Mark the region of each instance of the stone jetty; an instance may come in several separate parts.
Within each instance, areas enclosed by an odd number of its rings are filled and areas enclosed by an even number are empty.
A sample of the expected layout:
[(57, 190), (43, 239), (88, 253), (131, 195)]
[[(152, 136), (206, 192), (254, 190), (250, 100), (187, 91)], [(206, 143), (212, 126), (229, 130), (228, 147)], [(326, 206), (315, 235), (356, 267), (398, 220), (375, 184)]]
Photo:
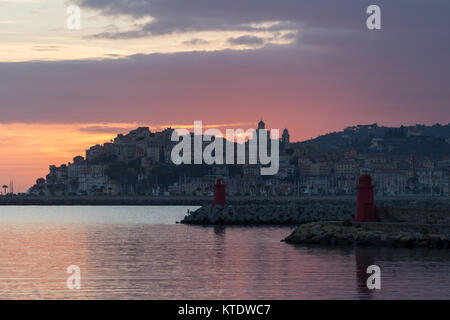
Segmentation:
[[(250, 225), (273, 224), (301, 224), (320, 221), (342, 221), (354, 217), (356, 203), (354, 199), (344, 198), (345, 199), (333, 198), (297, 199), (287, 202), (273, 201), (267, 200), (262, 204), (244, 202), (227, 205), (223, 207), (209, 205), (205, 205), (198, 209), (187, 214), (181, 222), (186, 224), (223, 225)], [(450, 214), (446, 214), (450, 209), (448, 198), (438, 199), (383, 199), (377, 200), (376, 214), (380, 221), (389, 222), (402, 222), (450, 224)]]
[(296, 203), (286, 204), (282, 205), (278, 204), (256, 205), (257, 204), (241, 205), (228, 205), (223, 207), (207, 205), (189, 213), (181, 222), (186, 224), (223, 225), (250, 225), (273, 224), (300, 224), (315, 221), (340, 220), (351, 217), (353, 213), (353, 205), (347, 202), (335, 201), (326, 202), (319, 204), (313, 201), (300, 204)]
[(323, 222), (314, 222), (301, 225), (290, 235), (283, 240), (288, 243), (311, 245), (327, 245), (374, 246), (407, 247), (450, 248), (450, 225), (429, 225), (409, 223), (376, 222), (374, 223), (355, 223), (345, 219), (343, 222), (335, 222), (331, 221)]

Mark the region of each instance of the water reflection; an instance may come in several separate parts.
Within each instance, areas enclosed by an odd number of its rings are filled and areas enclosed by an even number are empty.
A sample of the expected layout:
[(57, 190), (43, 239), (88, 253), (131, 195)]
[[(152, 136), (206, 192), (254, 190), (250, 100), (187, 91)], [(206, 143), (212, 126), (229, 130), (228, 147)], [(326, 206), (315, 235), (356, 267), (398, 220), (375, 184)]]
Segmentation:
[[(350, 247), (333, 248), (294, 246), (279, 241), (291, 232), (290, 227), (206, 227), (175, 224), (186, 213), (186, 208), (122, 207), (110, 211), (108, 207), (24, 208), (17, 207), (8, 209), (0, 208), (0, 298), (91, 299), (330, 299), (391, 299), (414, 298), (450, 298), (450, 254), (447, 250), (427, 249), (354, 248)], [(82, 273), (82, 289), (74, 292), (66, 288), (66, 267), (72, 264), (80, 266)], [(382, 290), (367, 290), (367, 265), (380, 265), (382, 274)]]
[(368, 267), (375, 264), (374, 256), (372, 251), (363, 248), (357, 247), (355, 250), (356, 272), (356, 278), (357, 282), (356, 285), (358, 293), (358, 297), (362, 299), (371, 299), (374, 292), (374, 290), (369, 289), (367, 286), (367, 280), (370, 275), (366, 272)]

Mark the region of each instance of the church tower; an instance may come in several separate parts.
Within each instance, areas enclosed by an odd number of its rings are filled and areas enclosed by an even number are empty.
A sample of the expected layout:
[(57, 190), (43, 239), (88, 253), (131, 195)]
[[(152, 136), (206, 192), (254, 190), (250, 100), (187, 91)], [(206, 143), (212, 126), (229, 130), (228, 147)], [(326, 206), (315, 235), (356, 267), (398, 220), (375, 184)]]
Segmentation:
[(258, 124), (258, 130), (264, 130), (265, 128), (265, 124), (262, 120), (262, 118)]
[(289, 144), (290, 142), (290, 136), (288, 131), (286, 127), (283, 131), (282, 135), (281, 140), (282, 143)]

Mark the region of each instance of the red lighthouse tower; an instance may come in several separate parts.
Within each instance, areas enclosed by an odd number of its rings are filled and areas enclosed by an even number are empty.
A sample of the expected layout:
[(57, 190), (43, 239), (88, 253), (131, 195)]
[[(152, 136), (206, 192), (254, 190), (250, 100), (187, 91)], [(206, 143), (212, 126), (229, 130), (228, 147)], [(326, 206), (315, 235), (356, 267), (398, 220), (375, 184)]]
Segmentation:
[(215, 184), (214, 187), (214, 201), (213, 205), (216, 206), (216, 205), (225, 206), (226, 202), (226, 186), (227, 185), (223, 184), (222, 179), (217, 179)]
[(376, 220), (375, 216), (374, 193), (374, 187), (372, 184), (372, 180), (368, 170), (362, 170), (359, 180), (359, 184), (357, 188), (357, 201), (356, 216), (355, 221), (364, 222), (375, 222)]

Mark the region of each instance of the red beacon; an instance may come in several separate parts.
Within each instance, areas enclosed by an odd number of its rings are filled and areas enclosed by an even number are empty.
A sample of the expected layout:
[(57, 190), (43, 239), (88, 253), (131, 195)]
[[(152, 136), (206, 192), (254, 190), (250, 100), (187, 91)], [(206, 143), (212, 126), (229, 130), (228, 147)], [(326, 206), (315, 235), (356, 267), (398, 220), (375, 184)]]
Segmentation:
[(357, 187), (357, 195), (356, 216), (355, 221), (362, 222), (375, 222), (376, 220), (375, 216), (374, 193), (374, 187), (372, 184), (372, 180), (369, 169), (362, 169), (361, 174), (359, 178), (359, 184)]
[(213, 205), (215, 206), (218, 205), (224, 207), (226, 204), (226, 185), (224, 184), (222, 179), (217, 179), (215, 184), (214, 187), (214, 201)]

